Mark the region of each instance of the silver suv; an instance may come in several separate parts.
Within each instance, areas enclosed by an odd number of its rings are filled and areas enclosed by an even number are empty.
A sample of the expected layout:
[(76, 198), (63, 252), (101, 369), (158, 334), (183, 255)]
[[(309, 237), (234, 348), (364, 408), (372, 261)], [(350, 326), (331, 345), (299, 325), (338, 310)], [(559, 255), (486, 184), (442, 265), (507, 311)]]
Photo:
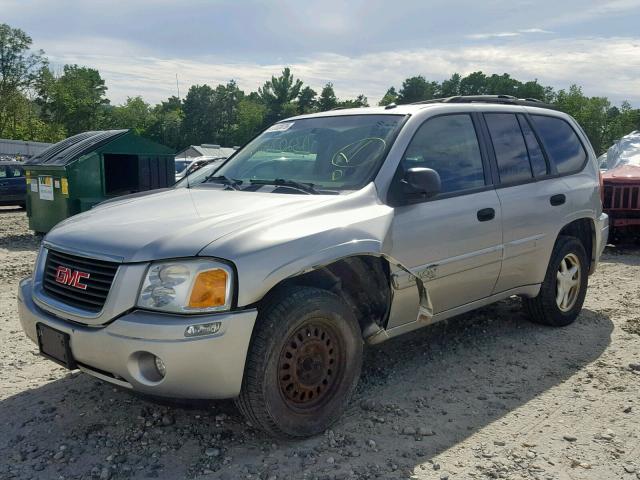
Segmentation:
[(536, 102), (503, 97), (455, 97), (419, 104), (333, 111), (296, 117), (274, 124), (225, 162), (223, 166), (200, 185), (111, 202), (62, 222), (45, 237), (32, 277), (20, 282), (19, 313), (23, 328), (45, 357), (122, 387), (159, 396), (212, 399), (236, 397), (238, 407), (252, 424), (280, 437), (304, 437), (323, 431), (341, 415), (356, 385), (361, 370), (363, 343), (373, 344), (518, 294), (533, 322), (561, 327), (574, 321), (582, 309), (589, 274), (593, 273), (608, 236), (608, 217), (602, 213), (598, 165), (585, 133), (572, 118)]

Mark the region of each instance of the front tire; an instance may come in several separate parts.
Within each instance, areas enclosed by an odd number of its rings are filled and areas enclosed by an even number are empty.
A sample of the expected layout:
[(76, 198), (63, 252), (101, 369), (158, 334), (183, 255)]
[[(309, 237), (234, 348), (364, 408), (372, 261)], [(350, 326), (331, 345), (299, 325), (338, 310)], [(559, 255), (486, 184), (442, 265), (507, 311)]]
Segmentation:
[(551, 256), (547, 271), (539, 293), (535, 298), (524, 298), (524, 306), (531, 320), (537, 323), (553, 326), (565, 326), (574, 322), (581, 310), (585, 299), (588, 281), (588, 259), (583, 245), (576, 237), (560, 236), (557, 241)]
[(255, 426), (274, 436), (285, 438), (297, 438), (308, 437), (323, 432), (341, 416), (358, 382), (362, 363), (362, 335), (357, 321), (352, 311), (340, 297), (326, 290), (308, 287), (290, 287), (277, 292), (261, 311), (254, 331), (245, 369), (242, 389), (236, 404), (245, 417)]

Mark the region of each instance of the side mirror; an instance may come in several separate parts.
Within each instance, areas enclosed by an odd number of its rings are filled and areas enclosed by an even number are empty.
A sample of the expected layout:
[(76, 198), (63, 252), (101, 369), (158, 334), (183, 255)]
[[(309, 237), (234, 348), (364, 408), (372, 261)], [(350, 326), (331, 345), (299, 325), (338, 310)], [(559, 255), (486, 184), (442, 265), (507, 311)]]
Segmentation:
[(424, 199), (428, 199), (437, 195), (441, 190), (441, 180), (439, 174), (434, 170), (430, 168), (420, 167), (414, 167), (407, 170), (404, 177), (404, 182), (408, 188), (405, 188), (406, 192), (413, 195), (417, 194)]

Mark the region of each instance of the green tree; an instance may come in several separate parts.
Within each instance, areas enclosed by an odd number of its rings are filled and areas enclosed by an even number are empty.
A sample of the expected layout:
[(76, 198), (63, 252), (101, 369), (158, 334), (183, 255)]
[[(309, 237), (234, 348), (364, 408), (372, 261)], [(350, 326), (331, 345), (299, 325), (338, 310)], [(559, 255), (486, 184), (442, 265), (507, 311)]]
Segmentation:
[(405, 79), (398, 93), (398, 104), (407, 104), (425, 100), (433, 99), (438, 97), (440, 88), (437, 82), (428, 82), (423, 76), (419, 75)]
[(215, 116), (213, 111), (215, 107), (214, 91), (209, 85), (192, 85), (189, 90), (183, 104), (184, 118), (182, 123), (183, 133), (183, 138), (186, 144), (198, 144), (210, 142), (214, 142), (213, 136), (216, 129), (215, 122)]
[(480, 95), (487, 94), (487, 88), (486, 84), (487, 80), (486, 75), (479, 71), (478, 72), (474, 72), (460, 80), (460, 86), (459, 90), (461, 95)]
[(333, 84), (329, 82), (323, 88), (320, 95), (318, 102), (318, 111), (328, 111), (333, 109), (338, 106), (338, 101), (333, 88)]
[(207, 85), (197, 86), (191, 86), (183, 105), (184, 119), (182, 123), (184, 140), (189, 144), (216, 143), (227, 145), (234, 143), (238, 126), (239, 105), (244, 96), (243, 92), (239, 89), (233, 80), (224, 85), (219, 85), (214, 89)]
[(138, 135), (144, 135), (155, 121), (155, 117), (149, 104), (139, 96), (133, 98), (129, 97), (124, 104), (120, 106), (112, 107), (109, 112), (105, 117), (103, 125), (107, 128), (126, 128), (133, 129)]
[(607, 121), (607, 113), (611, 105), (607, 98), (603, 97), (588, 97), (583, 94), (581, 88), (576, 85), (571, 85), (568, 91), (562, 90), (558, 91), (556, 95), (555, 104), (559, 109), (574, 117), (583, 128), (597, 154), (601, 154), (609, 146), (606, 141)]
[[(39, 71), (46, 62), (43, 51), (31, 52), (32, 39), (23, 31), (3, 23), (0, 26), (0, 136), (15, 136), (17, 125), (16, 121), (20, 116), (18, 112), (24, 109), (25, 94), (34, 86)], [(11, 131), (6, 130), (10, 120), (13, 120)], [(30, 110), (27, 118), (31, 118)]]
[(503, 73), (502, 75), (493, 74), (485, 79), (485, 93), (491, 95), (505, 95), (518, 96), (518, 91), (522, 83), (514, 79), (507, 73)]
[(171, 96), (166, 100), (154, 106), (152, 110), (153, 119), (152, 123), (147, 129), (144, 135), (157, 142), (177, 150), (184, 145), (182, 134), (182, 122), (184, 117), (181, 100), (175, 96)]
[(266, 107), (255, 99), (245, 98), (240, 102), (238, 112), (238, 125), (233, 144), (236, 145), (244, 145), (261, 131), (265, 121)]
[(369, 106), (367, 97), (360, 93), (355, 99), (339, 101), (337, 105), (341, 108), (356, 108), (367, 107)]
[(105, 96), (107, 88), (104, 81), (97, 70), (76, 65), (65, 65), (61, 76), (56, 78), (48, 68), (41, 70), (41, 78), (38, 84), (39, 103), (42, 117), (49, 121), (63, 126), (70, 136), (81, 132), (98, 128), (103, 122), (103, 116), (109, 101)]
[(215, 130), (214, 137), (216, 142), (225, 145), (230, 145), (234, 143), (236, 129), (237, 129), (239, 109), (239, 105), (244, 96), (244, 92), (240, 90), (235, 81), (232, 80), (225, 85), (218, 85), (215, 90), (214, 99), (213, 112), (215, 116)]
[(532, 80), (521, 84), (516, 95), (520, 98), (528, 98), (540, 100), (546, 102), (551, 102), (552, 90), (550, 87), (545, 87), (539, 84), (537, 80)]
[(303, 83), (300, 79), (295, 79), (291, 72), (289, 66), (283, 69), (282, 74), (278, 77), (273, 76), (258, 90), (258, 94), (267, 109), (267, 113), (265, 119), (267, 123), (272, 123), (287, 116), (285, 112), (291, 112), (291, 108), (286, 106), (297, 99), (302, 88)]
[(316, 109), (317, 100), (316, 102), (317, 92), (308, 86), (305, 86), (300, 92), (298, 96), (298, 112), (302, 114), (312, 112)]
[(387, 91), (383, 97), (379, 102), (378, 105), (381, 106), (385, 106), (397, 102), (398, 95), (396, 91), (395, 87), (391, 86)]
[(460, 89), (461, 77), (458, 73), (454, 73), (449, 79), (443, 81), (440, 89), (440, 93), (442, 97), (448, 97), (460, 95)]

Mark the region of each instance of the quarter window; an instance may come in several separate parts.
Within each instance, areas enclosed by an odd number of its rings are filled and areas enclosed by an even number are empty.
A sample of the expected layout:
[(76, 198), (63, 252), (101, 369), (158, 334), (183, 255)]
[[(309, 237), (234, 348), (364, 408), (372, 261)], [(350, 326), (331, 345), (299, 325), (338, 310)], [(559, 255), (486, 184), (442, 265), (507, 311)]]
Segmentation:
[(572, 127), (565, 120), (555, 117), (540, 115), (531, 115), (533, 123), (546, 151), (550, 161), (554, 163), (557, 169), (559, 174), (572, 172), (580, 170), (586, 161), (587, 155), (578, 137)]
[(491, 113), (485, 115), (495, 152), (501, 183), (507, 183), (520, 182), (532, 179), (532, 171), (527, 150), (521, 129), (515, 114), (499, 114)]
[(427, 121), (419, 128), (411, 142), (402, 160), (401, 165), (405, 170), (415, 167), (427, 167), (437, 171), (441, 179), (441, 192), (446, 193), (462, 191), (481, 187), (485, 185), (483, 165), (477, 136), (471, 117), (467, 114), (457, 114), (436, 117)]

